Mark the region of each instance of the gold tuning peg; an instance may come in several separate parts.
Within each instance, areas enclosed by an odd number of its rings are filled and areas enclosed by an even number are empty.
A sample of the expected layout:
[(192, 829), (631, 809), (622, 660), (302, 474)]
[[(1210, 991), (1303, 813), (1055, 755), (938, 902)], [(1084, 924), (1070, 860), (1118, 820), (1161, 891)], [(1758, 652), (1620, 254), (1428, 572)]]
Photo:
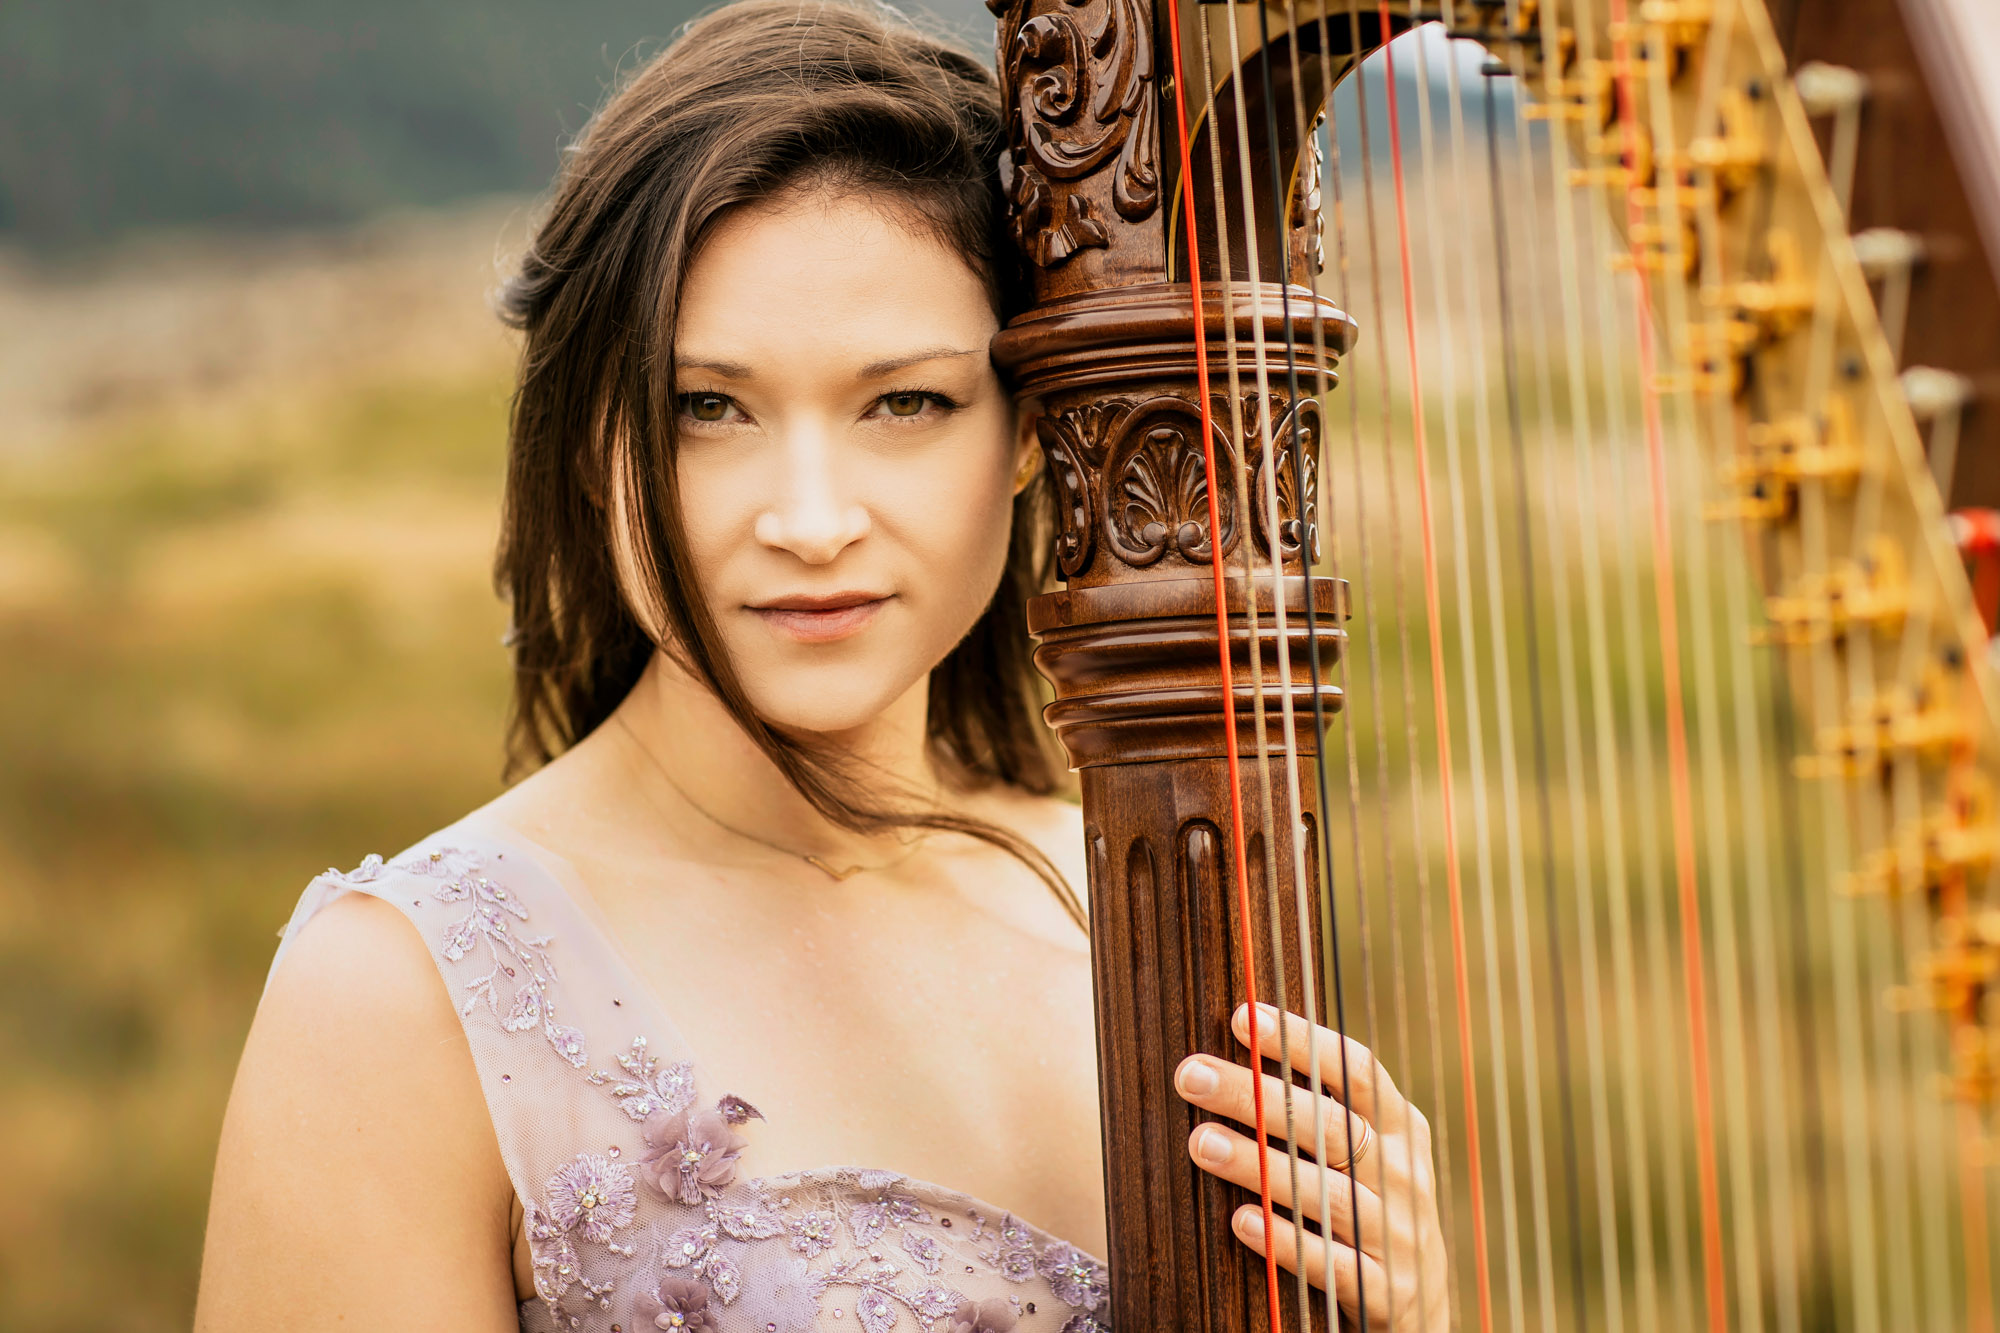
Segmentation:
[(1769, 628), (1757, 636), (1760, 641), (1802, 646), (1827, 638), (1843, 639), (1857, 630), (1871, 627), (1880, 634), (1893, 635), (1901, 626), (1908, 612), (1909, 596), (1903, 554), (1891, 539), (1880, 535), (1871, 541), (1861, 559), (1840, 561), (1827, 573), (1801, 579), (1795, 592), (1768, 597), (1766, 606)]
[(1756, 118), (1749, 98), (1740, 88), (1723, 89), (1716, 101), (1716, 132), (1694, 138), (1680, 160), (1685, 165), (1710, 172), (1724, 196), (1734, 196), (1751, 184), (1766, 158), (1766, 148), (1756, 129)]
[(1748, 427), (1743, 454), (1724, 469), (1726, 479), (1745, 499), (1733, 512), (1740, 517), (1763, 521), (1787, 520), (1795, 511), (1798, 488), (1805, 481), (1818, 481), (1836, 495), (1851, 492), (1864, 466), (1864, 456), (1856, 440), (1853, 412), (1844, 398), (1833, 397), (1819, 419), (1800, 413)]
[(1812, 282), (1806, 275), (1796, 239), (1784, 228), (1772, 228), (1766, 241), (1772, 269), (1770, 278), (1724, 284), (1703, 294), (1703, 299), (1710, 307), (1737, 312), (1739, 317), (1756, 325), (1765, 338), (1774, 338), (1789, 333), (1809, 316), (1816, 302)]

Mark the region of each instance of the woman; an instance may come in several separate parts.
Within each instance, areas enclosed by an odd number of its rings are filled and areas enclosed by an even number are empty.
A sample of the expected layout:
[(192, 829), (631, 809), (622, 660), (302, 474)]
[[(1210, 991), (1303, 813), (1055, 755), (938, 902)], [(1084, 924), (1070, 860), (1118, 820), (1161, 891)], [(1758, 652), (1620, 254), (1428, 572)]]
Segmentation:
[[(218, 1161), (197, 1327), (284, 1327), (791, 1329), (1091, 1330), (1108, 1310), (1087, 947), (1068, 884), (1082, 882), (1078, 812), (1059, 799), (1031, 688), (1021, 602), (1041, 585), (1036, 449), (986, 351), (1015, 294), (992, 167), (1004, 139), (993, 80), (982, 64), (870, 11), (755, 0), (702, 20), (609, 101), (572, 153), (506, 307), (525, 334), (498, 573), (514, 604), (515, 758), (540, 767), (499, 799), (399, 856), (314, 881), (285, 933), (233, 1090)], [(1183, 1095), (1220, 1116), (1189, 1141), (1204, 1170), (1255, 1186), (1248, 1069), (1196, 1055), (1178, 1073)], [(1434, 1204), (1419, 1180), (1411, 1216), (1363, 1208), (1362, 1267), (1379, 1320), (1390, 1290), (1380, 1259), (1396, 1235), (1395, 1285), (1443, 1290)], [(1354, 1092), (1388, 1163), (1429, 1162), (1423, 1120), (1382, 1078)], [(1331, 1279), (1309, 1246), (1309, 1275), (1355, 1301), (1354, 1251), (1339, 1245)], [(1351, 1242), (1344, 1176), (1330, 1230)], [(1247, 1245), (1265, 1245), (1253, 1206), (1237, 1224)]]

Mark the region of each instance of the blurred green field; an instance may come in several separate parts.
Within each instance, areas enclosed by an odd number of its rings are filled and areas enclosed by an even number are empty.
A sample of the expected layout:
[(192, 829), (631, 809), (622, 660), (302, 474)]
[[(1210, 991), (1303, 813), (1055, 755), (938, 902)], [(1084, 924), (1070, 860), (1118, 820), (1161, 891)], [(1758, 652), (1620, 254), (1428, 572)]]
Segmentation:
[(506, 619), (488, 584), (509, 382), (504, 358), (478, 369), (371, 366), (342, 377), (133, 413), (74, 433), (54, 448), (0, 456), (0, 1180), (0, 1327), (56, 1333), (185, 1329), (191, 1315), (212, 1157), (226, 1093), (279, 929), (313, 873), (401, 847), (497, 791), (507, 674), (498, 640)]

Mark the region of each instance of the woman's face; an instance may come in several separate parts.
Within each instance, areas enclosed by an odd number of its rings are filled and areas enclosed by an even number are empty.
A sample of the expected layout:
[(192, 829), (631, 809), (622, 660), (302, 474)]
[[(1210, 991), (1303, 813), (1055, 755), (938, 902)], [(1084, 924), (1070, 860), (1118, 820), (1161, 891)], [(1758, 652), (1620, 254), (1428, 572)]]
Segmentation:
[(883, 199), (810, 191), (733, 214), (713, 231), (687, 275), (676, 338), (678, 485), (694, 572), (752, 704), (763, 717), (786, 729), (836, 733), (866, 724), (923, 679), (980, 617), (997, 585), (1007, 554), (1014, 475), (1027, 443), (1018, 437), (1014, 408), (988, 357), (997, 322), (986, 288), (964, 260)]

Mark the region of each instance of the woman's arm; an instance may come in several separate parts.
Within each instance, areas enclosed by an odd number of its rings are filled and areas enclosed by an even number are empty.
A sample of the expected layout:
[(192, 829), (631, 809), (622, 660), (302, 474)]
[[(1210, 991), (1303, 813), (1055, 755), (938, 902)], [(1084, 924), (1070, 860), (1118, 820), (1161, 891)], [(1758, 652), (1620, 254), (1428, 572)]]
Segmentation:
[(511, 1248), (513, 1196), (464, 1034), (430, 955), (409, 922), (389, 904), (352, 892), (317, 913), (294, 941), (257, 1011), (225, 1115), (211, 1200), (195, 1326), (199, 1333), (270, 1329), (443, 1328), (509, 1333), (518, 1328)]

